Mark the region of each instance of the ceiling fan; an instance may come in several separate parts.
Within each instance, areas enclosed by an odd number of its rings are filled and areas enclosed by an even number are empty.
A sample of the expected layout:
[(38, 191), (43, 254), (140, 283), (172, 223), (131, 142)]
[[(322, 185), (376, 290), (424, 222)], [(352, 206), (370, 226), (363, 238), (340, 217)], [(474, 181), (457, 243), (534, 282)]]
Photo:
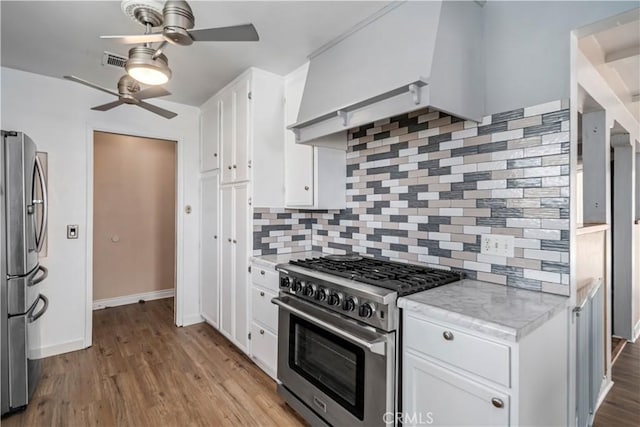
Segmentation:
[(141, 90), (137, 81), (128, 75), (123, 75), (118, 82), (118, 92), (105, 88), (90, 82), (74, 76), (64, 76), (64, 78), (93, 88), (115, 96), (119, 98), (118, 100), (91, 108), (92, 110), (101, 111), (106, 111), (123, 104), (135, 105), (166, 118), (170, 119), (178, 115), (173, 112), (148, 103), (142, 100), (152, 98), (166, 96), (171, 94), (166, 89), (160, 86), (156, 86)]
[[(147, 28), (144, 35), (128, 35), (100, 36), (104, 39), (113, 39), (125, 44), (164, 43), (158, 50), (162, 49), (167, 42), (172, 44), (186, 46), (190, 45), (194, 42), (210, 41), (259, 41), (259, 36), (253, 24), (192, 30), (195, 24), (195, 18), (191, 8), (186, 1), (166, 1), (160, 10), (162, 3), (156, 0), (124, 0), (121, 5), (124, 13)], [(150, 28), (163, 26), (161, 32), (152, 33)]]

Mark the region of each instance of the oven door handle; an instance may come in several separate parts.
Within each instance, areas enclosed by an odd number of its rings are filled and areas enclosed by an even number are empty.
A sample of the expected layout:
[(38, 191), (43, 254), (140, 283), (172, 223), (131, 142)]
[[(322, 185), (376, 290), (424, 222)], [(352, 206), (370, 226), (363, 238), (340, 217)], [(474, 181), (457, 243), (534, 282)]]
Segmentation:
[(341, 337), (354, 342), (359, 345), (366, 348), (371, 352), (382, 356), (386, 356), (386, 343), (387, 339), (383, 337), (370, 341), (346, 332), (331, 324), (306, 313), (305, 312), (286, 303), (278, 298), (273, 298), (272, 302), (285, 310), (290, 312), (325, 329), (326, 329)]

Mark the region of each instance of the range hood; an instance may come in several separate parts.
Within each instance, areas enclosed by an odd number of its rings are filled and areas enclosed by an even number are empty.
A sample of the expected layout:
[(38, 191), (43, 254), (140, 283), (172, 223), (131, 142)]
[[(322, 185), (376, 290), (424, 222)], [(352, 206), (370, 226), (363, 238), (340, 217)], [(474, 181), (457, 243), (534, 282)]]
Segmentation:
[(346, 133), (348, 129), (428, 106), (465, 119), (482, 121), (484, 102), (484, 73), (482, 47), (482, 8), (478, 3), (467, 1), (410, 1), (391, 3), (372, 16), (310, 56), (310, 63), (297, 121), (289, 127), (296, 134), (296, 142), (314, 145), (346, 147)]

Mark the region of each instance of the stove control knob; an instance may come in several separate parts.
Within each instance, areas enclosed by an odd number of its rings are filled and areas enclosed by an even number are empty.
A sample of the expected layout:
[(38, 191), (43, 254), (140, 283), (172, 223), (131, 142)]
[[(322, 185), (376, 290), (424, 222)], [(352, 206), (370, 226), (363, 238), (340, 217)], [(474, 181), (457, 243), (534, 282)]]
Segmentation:
[(281, 277), (280, 280), (280, 287), (285, 288), (289, 288), (291, 284), (291, 282), (289, 278), (287, 277)]
[(345, 311), (352, 311), (356, 308), (357, 304), (357, 299), (353, 297), (346, 297), (342, 303), (342, 309)]
[(334, 306), (340, 305), (341, 299), (340, 295), (338, 293), (334, 292), (333, 292), (329, 294), (327, 301), (329, 305)]
[(374, 310), (371, 304), (367, 303), (365, 303), (359, 306), (359, 315), (360, 317), (369, 318), (372, 316)]
[(292, 291), (297, 293), (298, 292), (302, 289), (302, 284), (299, 279), (293, 279), (293, 282), (291, 286)]
[(310, 297), (314, 296), (315, 292), (316, 286), (310, 283), (308, 283), (304, 288), (303, 292), (304, 296)]
[(315, 292), (314, 299), (319, 301), (323, 301), (327, 298), (327, 294), (325, 289), (320, 289)]

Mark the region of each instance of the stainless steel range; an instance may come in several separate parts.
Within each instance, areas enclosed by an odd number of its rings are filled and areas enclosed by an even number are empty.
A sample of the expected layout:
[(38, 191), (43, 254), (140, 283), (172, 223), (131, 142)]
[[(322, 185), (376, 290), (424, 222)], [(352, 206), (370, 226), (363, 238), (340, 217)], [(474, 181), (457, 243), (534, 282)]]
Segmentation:
[(398, 397), (398, 344), (400, 316), (396, 303), (398, 297), (461, 280), (460, 273), (352, 255), (331, 255), (324, 257), (294, 261), (276, 266), (280, 273), (280, 294), (272, 301), (279, 306), (278, 345), (278, 390), (288, 403), (313, 425), (358, 426), (386, 425), (385, 413), (393, 414), (397, 411)]

